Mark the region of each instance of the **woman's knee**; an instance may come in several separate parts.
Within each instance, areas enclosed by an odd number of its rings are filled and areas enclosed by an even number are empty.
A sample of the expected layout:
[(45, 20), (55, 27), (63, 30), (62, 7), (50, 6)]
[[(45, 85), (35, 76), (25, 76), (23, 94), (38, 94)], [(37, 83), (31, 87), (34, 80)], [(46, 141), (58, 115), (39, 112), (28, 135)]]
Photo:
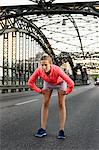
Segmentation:
[(49, 105), (50, 101), (50, 97), (46, 98), (47, 97), (44, 97), (43, 101), (43, 105), (46, 109)]
[(59, 102), (58, 104), (60, 109), (63, 109), (65, 106), (64, 102), (60, 101)]
[(47, 101), (43, 102), (43, 104), (44, 108), (48, 108), (49, 105), (49, 101)]
[(44, 96), (43, 99), (43, 103), (44, 107), (48, 107), (51, 99), (51, 92), (50, 92), (47, 94), (42, 95)]

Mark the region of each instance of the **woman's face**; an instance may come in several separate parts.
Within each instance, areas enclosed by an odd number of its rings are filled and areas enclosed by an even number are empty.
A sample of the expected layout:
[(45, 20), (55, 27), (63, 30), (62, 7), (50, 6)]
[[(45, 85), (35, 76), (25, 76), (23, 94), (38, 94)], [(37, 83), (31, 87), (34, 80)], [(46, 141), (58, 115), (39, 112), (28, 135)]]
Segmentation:
[(50, 63), (48, 60), (41, 60), (40, 63), (44, 72), (46, 73), (50, 71), (51, 64)]

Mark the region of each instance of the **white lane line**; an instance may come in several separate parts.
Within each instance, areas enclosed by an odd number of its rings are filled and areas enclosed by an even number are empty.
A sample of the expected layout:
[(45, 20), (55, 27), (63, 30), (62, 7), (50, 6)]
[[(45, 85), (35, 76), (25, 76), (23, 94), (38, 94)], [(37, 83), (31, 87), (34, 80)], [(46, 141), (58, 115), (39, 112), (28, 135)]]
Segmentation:
[[(41, 100), (39, 99), (33, 99), (35, 100), (31, 100), (19, 103), (15, 104), (15, 106), (17, 106), (29, 103)], [(52, 96), (56, 96), (58, 94), (55, 93), (53, 94), (52, 95)]]
[(17, 106), (29, 103), (41, 100), (39, 99), (33, 99), (35, 100), (31, 100), (19, 103), (15, 104)]

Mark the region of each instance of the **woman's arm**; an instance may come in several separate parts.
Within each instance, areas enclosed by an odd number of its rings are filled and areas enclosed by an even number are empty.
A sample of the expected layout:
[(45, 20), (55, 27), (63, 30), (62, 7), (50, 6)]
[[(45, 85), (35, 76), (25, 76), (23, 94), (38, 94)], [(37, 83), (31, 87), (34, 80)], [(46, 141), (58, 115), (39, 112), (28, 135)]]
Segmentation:
[(37, 78), (38, 78), (39, 74), (39, 70), (38, 67), (30, 77), (28, 81), (28, 85), (30, 89), (35, 91), (36, 92), (40, 93), (41, 91), (41, 89), (37, 87), (35, 83)]
[(72, 79), (59, 68), (58, 73), (59, 71), (59, 76), (66, 82), (68, 87), (67, 88), (66, 92), (67, 94), (71, 93), (74, 88), (74, 83)]

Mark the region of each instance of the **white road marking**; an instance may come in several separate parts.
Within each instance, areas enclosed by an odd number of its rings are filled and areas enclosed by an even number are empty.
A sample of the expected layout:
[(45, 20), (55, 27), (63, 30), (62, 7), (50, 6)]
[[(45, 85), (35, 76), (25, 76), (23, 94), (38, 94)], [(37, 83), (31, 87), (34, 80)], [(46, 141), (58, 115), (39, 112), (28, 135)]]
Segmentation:
[[(39, 99), (33, 99), (35, 100), (31, 100), (19, 103), (15, 104), (15, 106), (17, 106), (29, 103), (41, 100)], [(57, 94), (58, 93), (54, 93), (53, 95), (52, 93), (52, 96), (56, 96)]]
[(31, 100), (19, 103), (15, 104), (17, 106), (29, 103), (41, 100), (39, 99), (33, 99), (35, 100)]

